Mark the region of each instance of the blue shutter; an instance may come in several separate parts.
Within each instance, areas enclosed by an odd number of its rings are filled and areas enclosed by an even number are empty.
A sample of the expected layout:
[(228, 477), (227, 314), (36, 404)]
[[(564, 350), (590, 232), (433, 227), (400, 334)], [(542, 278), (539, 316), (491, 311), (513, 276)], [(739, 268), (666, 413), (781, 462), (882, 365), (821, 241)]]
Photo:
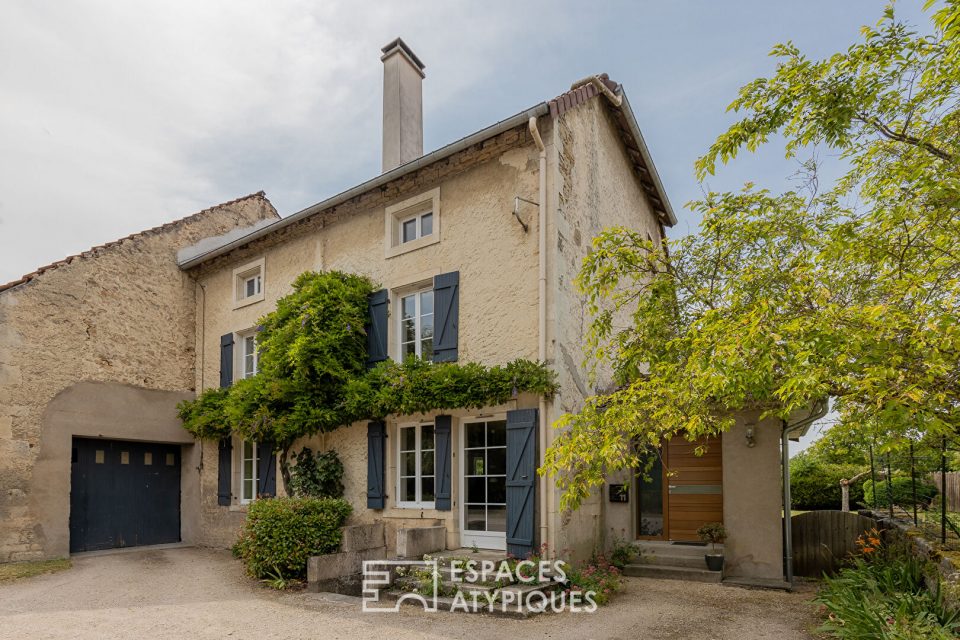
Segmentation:
[(446, 511), (451, 510), (451, 426), (452, 420), (450, 415), (438, 415), (435, 419), (435, 509)]
[(459, 272), (452, 272), (434, 276), (434, 289), (435, 327), (433, 343), (433, 362), (455, 362), (458, 358), (459, 291)]
[(382, 289), (371, 294), (368, 303), (369, 315), (367, 327), (367, 351), (368, 355), (367, 366), (371, 367), (388, 358), (388, 290)]
[(232, 439), (228, 437), (220, 440), (218, 444), (218, 505), (223, 506), (229, 506), (231, 503), (231, 473), (232, 451)]
[(378, 421), (368, 423), (368, 455), (367, 459), (368, 465), (367, 474), (368, 478), (367, 507), (371, 509), (384, 509), (386, 501), (385, 474), (385, 454), (386, 440), (385, 423)]
[[(230, 437), (219, 440), (218, 449), (218, 505), (227, 506), (231, 505), (232, 456), (232, 441)], [(232, 332), (222, 336), (220, 342), (220, 387), (230, 387), (233, 380), (233, 366), (234, 336)]]
[(536, 440), (538, 418), (536, 409), (521, 409), (507, 412), (507, 450), (506, 507), (507, 527), (506, 538), (507, 552), (519, 558), (525, 558), (533, 551), (535, 539), (536, 511), (536, 473), (537, 463)]
[(271, 442), (257, 442), (257, 457), (260, 465), (258, 471), (258, 496), (276, 496), (276, 460)]
[(234, 333), (222, 335), (220, 343), (220, 387), (228, 387), (232, 385), (233, 377)]

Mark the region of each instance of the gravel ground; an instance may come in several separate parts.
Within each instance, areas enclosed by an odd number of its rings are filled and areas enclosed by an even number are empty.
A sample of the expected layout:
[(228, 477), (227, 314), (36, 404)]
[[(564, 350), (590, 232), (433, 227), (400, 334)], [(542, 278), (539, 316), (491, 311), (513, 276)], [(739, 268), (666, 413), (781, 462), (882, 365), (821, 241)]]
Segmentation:
[(468, 638), (472, 640), (559, 638), (719, 639), (741, 640), (763, 639), (792, 640), (812, 637), (808, 631), (815, 626), (810, 589), (792, 594), (692, 583), (629, 578), (623, 592), (595, 614), (549, 614), (522, 621), (479, 615), (440, 613), (429, 614), (408, 606), (393, 614), (363, 614), (358, 600), (341, 596), (274, 592), (245, 577), (241, 567), (227, 552), (189, 548), (156, 550), (139, 550), (101, 555), (75, 557), (72, 570), (0, 584), (0, 638), (246, 638), (387, 638), (393, 640), (420, 638)]

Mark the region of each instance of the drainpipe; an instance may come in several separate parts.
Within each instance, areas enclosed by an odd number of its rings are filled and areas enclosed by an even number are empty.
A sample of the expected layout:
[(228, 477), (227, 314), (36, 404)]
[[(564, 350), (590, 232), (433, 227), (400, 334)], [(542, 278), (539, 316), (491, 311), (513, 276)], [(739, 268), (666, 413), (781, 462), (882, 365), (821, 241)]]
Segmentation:
[(812, 413), (807, 417), (795, 423), (789, 423), (785, 420), (782, 421), (782, 432), (781, 436), (782, 454), (783, 488), (783, 518), (785, 575), (787, 583), (793, 586), (792, 547), (792, 536), (790, 515), (792, 504), (790, 486), (789, 441), (790, 433), (804, 428), (827, 414), (828, 408), (828, 402), (824, 397), (814, 402)]
[[(537, 123), (537, 117), (531, 116), (528, 122), (529, 130), (539, 151), (538, 248), (538, 361), (546, 362), (546, 247), (547, 243), (546, 220), (546, 150)], [(549, 532), (547, 495), (548, 479), (544, 474), (539, 477), (540, 532), (539, 539), (541, 544), (545, 543)], [(539, 445), (539, 466), (544, 465), (547, 442), (546, 398), (542, 394), (539, 399), (538, 419)]]

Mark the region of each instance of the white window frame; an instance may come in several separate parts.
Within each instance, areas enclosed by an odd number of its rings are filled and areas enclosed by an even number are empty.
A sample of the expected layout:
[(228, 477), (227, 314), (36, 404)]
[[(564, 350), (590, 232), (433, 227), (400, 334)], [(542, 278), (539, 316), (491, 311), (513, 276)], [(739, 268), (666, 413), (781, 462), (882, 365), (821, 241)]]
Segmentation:
[[(256, 343), (256, 330), (237, 333), (235, 341), (236, 349), (235, 362), (237, 363), (235, 367), (235, 379), (243, 379), (252, 377), (258, 373), (259, 369), (259, 360), (258, 347)], [(247, 351), (247, 340), (253, 338), (254, 350), (253, 355), (253, 372), (248, 374), (247, 367), (247, 360), (250, 355)]]
[[(260, 302), (265, 299), (266, 280), (265, 267), (265, 258), (261, 258), (243, 265), (233, 270), (233, 308), (236, 309)], [(246, 296), (246, 284), (251, 280), (255, 280), (257, 284), (257, 291), (252, 295)]]
[[(257, 499), (259, 481), (260, 461), (258, 455), (257, 441), (240, 439), (239, 456), (239, 473), (240, 489), (238, 493), (240, 504), (245, 505), (249, 504)], [(253, 473), (252, 482), (252, 495), (247, 495), (246, 486), (246, 482), (247, 478), (245, 474), (246, 468), (245, 464), (248, 460), (252, 460), (252, 469)], [(251, 445), (252, 457), (247, 457), (246, 452), (247, 444)]]
[[(432, 229), (433, 213), (432, 209), (427, 210), (399, 220), (399, 236), (398, 243), (405, 244), (433, 235)], [(414, 221), (414, 237), (408, 240), (403, 238), (406, 223)], [(431, 229), (430, 233), (423, 233), (423, 221), (426, 216), (430, 218)]]
[[(385, 208), (385, 257), (390, 258), (440, 242), (441, 232), (440, 188), (435, 188)], [(417, 235), (415, 239), (404, 242), (402, 235), (403, 223), (413, 219), (417, 219)], [(430, 213), (432, 217), (432, 232), (428, 235), (422, 235), (422, 217)]]
[[(421, 298), (422, 294), (430, 292), (433, 296), (433, 286), (422, 286), (415, 288), (406, 289), (397, 293), (396, 318), (397, 318), (395, 327), (397, 360), (401, 362), (407, 357), (403, 350), (407, 343), (404, 339), (404, 331), (403, 302), (405, 298), (415, 296), (415, 313), (414, 317), (415, 325), (415, 354), (417, 358), (423, 358), (423, 344), (422, 327)], [(434, 294), (433, 299), (433, 311), (430, 315), (434, 322), (433, 326), (434, 330), (431, 340), (435, 340), (436, 330), (436, 302)]]
[[(396, 432), (396, 485), (397, 508), (435, 509), (435, 501), (422, 501), (422, 481), (423, 477), (422, 470), (422, 428), (426, 426), (434, 428), (434, 471), (433, 475), (434, 481), (434, 496), (437, 489), (436, 442), (436, 429), (434, 421), (398, 424)], [(416, 499), (412, 501), (401, 500), (401, 483), (403, 479), (411, 477), (403, 475), (402, 458), (402, 443), (403, 439), (401, 435), (403, 429), (415, 429), (415, 454), (416, 464), (415, 473)]]
[[(465, 417), (460, 420), (457, 430), (458, 435), (457, 454), (460, 461), (458, 465), (458, 483), (460, 495), (459, 504), (459, 521), (461, 540), (461, 546), (475, 546), (481, 549), (506, 550), (506, 532), (467, 530), (467, 491), (466, 458), (467, 440), (466, 433), (468, 424), (482, 422), (507, 421), (506, 413), (497, 413)], [(490, 475), (485, 473), (484, 478)], [(491, 503), (483, 503), (487, 506)]]

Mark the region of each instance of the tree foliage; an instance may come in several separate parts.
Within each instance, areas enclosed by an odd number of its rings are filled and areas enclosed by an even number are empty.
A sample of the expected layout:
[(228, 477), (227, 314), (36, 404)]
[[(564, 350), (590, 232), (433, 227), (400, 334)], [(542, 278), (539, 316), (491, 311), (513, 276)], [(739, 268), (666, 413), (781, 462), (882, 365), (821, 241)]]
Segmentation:
[(590, 398), (580, 412), (562, 417), (556, 426), (564, 429), (547, 456), (544, 472), (558, 474), (565, 507), (574, 507), (611, 471), (637, 467), (644, 451), (657, 447), (664, 437), (696, 437), (729, 429), (734, 411), (754, 408), (783, 418), (825, 396), (833, 396), (849, 425), (871, 424), (882, 439), (904, 441), (909, 434), (953, 434), (960, 400), (960, 329), (957, 312), (960, 287), (960, 173), (956, 159), (960, 149), (960, 2), (952, 0), (933, 12), (931, 33), (921, 33), (897, 20), (891, 7), (875, 27), (863, 27), (861, 42), (824, 60), (811, 60), (791, 43), (775, 46), (776, 73), (747, 84), (729, 108), (744, 115), (712, 145), (695, 166), (701, 179), (745, 150), (754, 151), (776, 135), (784, 137), (788, 157), (805, 148), (825, 148), (843, 164), (846, 173), (826, 190), (820, 184), (816, 161), (804, 162), (802, 188), (779, 195), (750, 184), (737, 193), (710, 193), (690, 207), (702, 216), (699, 233), (660, 246), (629, 229), (611, 228), (598, 236), (578, 278), (593, 317), (588, 345), (593, 363), (612, 366), (622, 387), (610, 394)]

